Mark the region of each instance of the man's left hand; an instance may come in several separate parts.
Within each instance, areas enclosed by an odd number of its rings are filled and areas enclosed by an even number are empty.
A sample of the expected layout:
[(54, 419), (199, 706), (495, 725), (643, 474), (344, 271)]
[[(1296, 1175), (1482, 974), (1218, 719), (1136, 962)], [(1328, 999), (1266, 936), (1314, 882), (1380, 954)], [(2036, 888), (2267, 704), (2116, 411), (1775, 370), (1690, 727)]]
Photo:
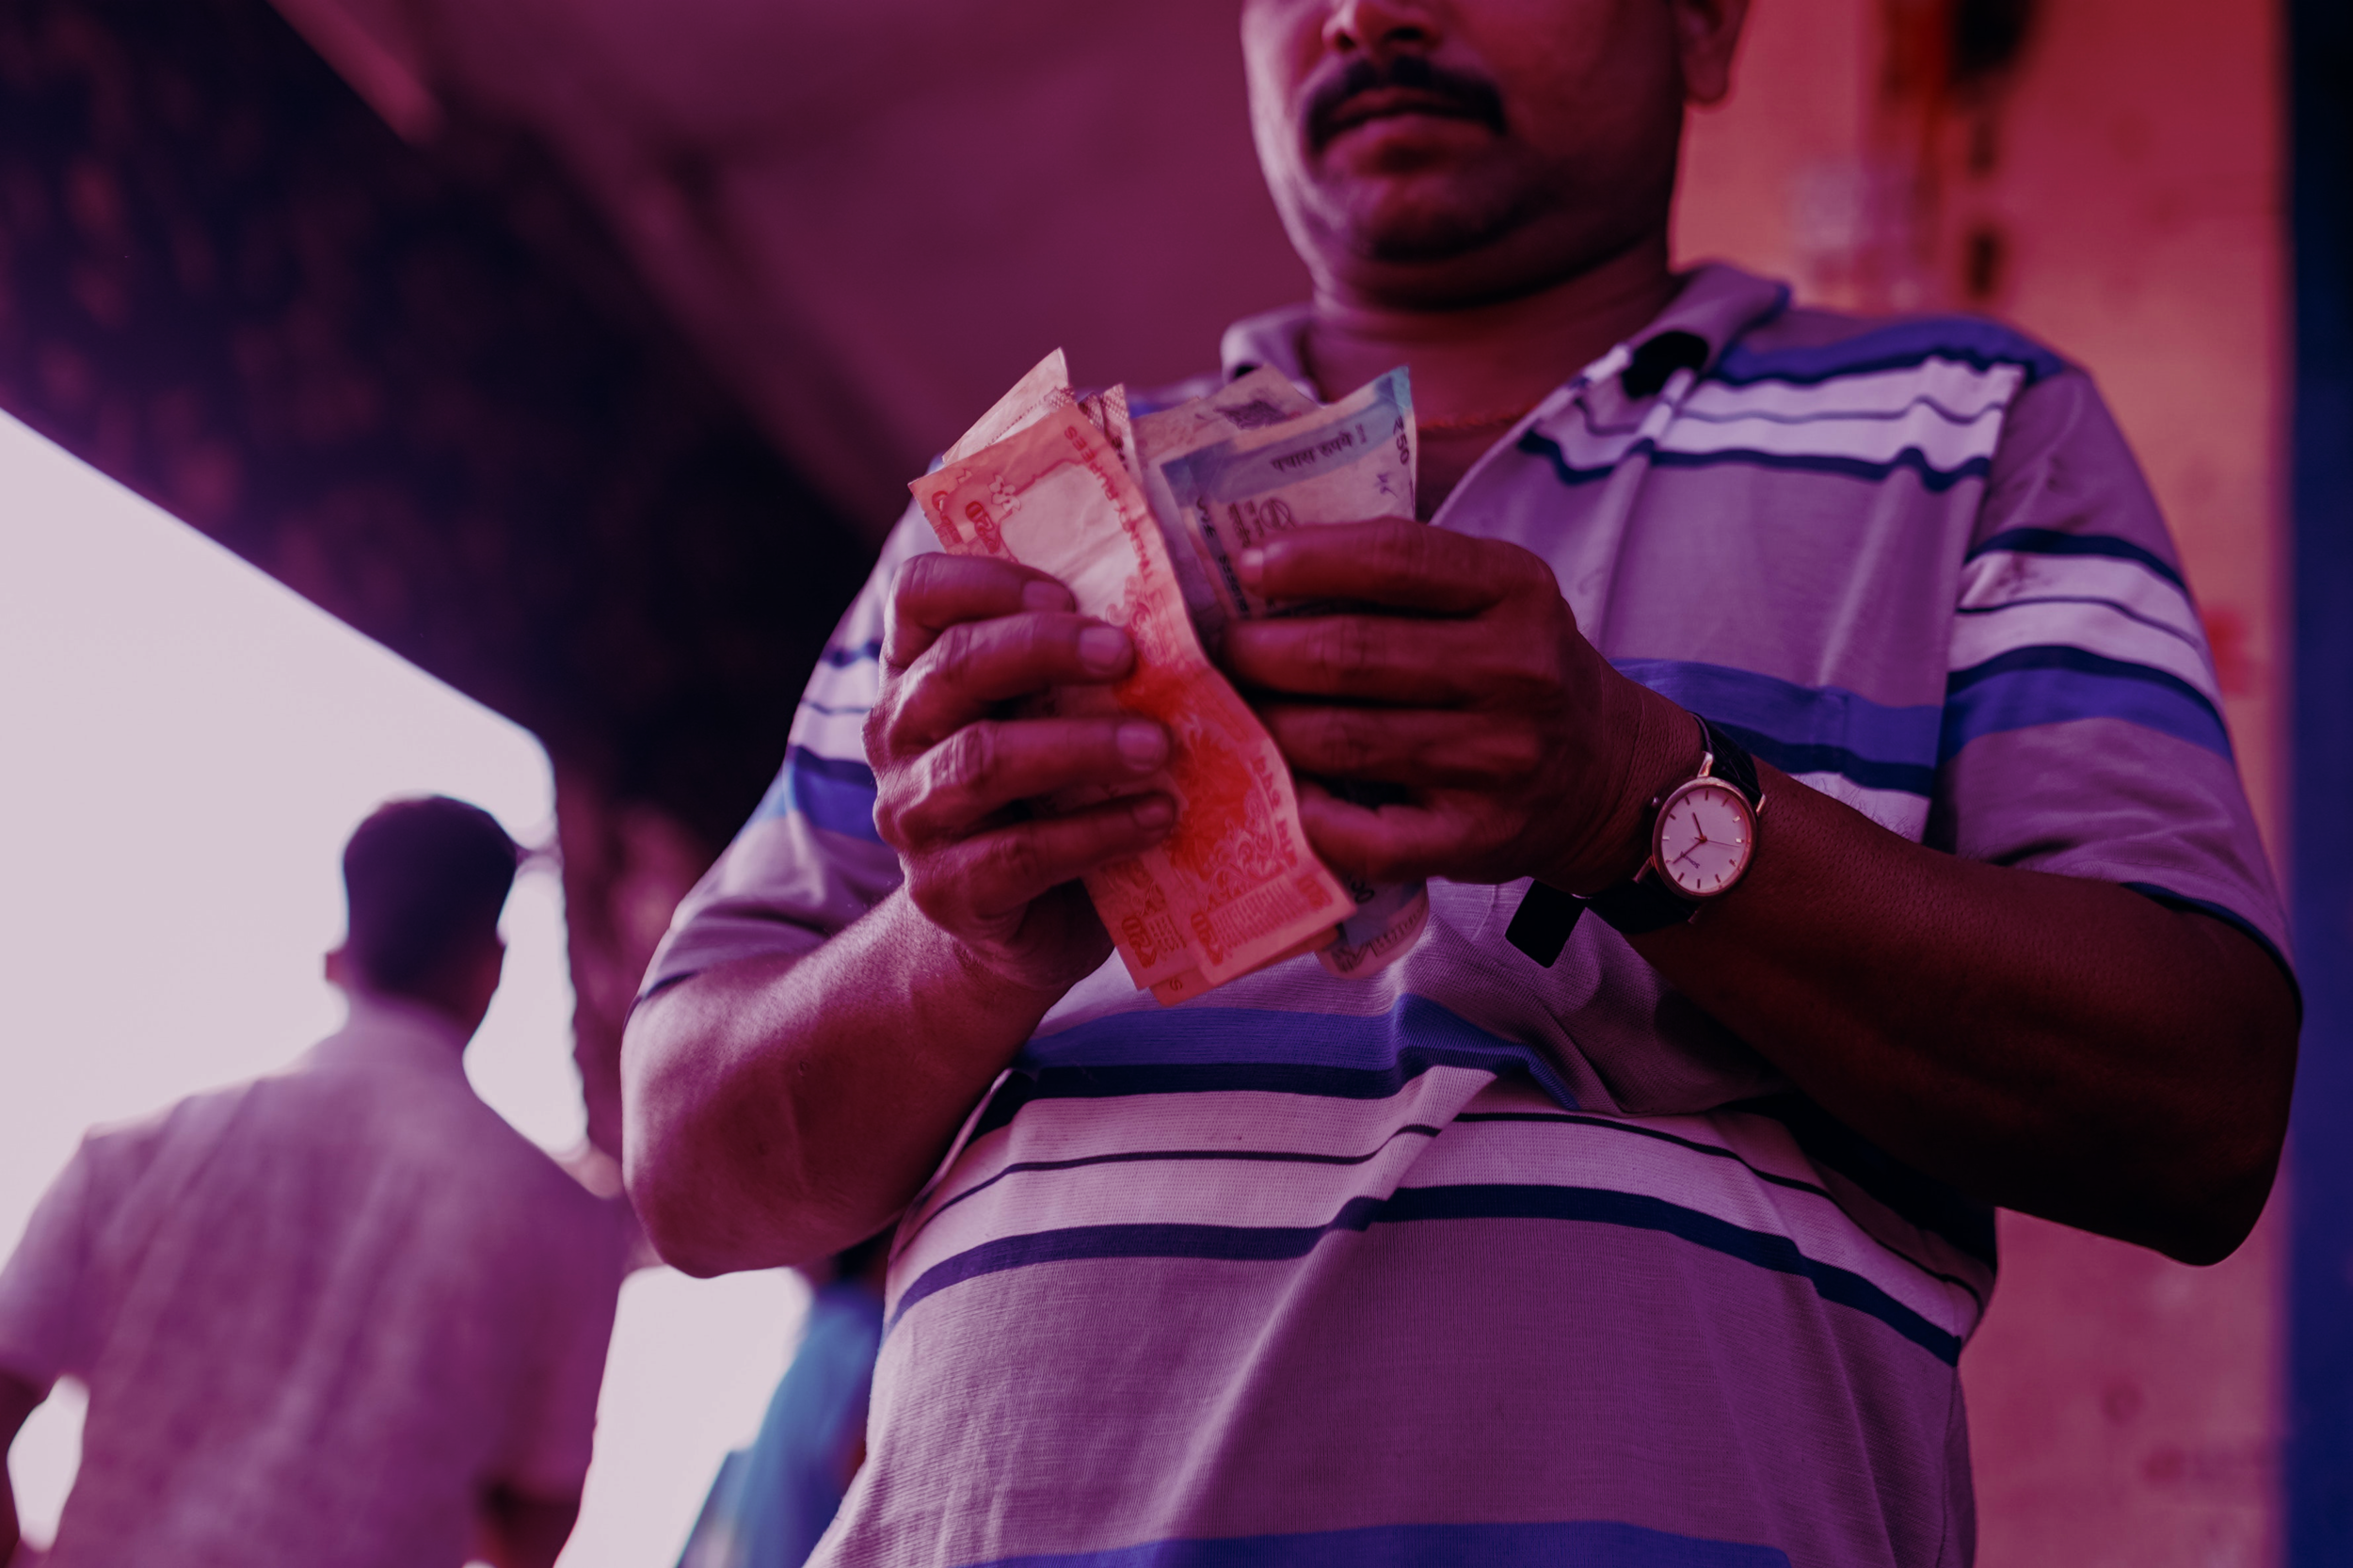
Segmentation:
[(1303, 778), (1302, 815), (1317, 852), (1337, 868), (1377, 883), (1433, 876), (1480, 884), (1532, 876), (1570, 891), (1590, 892), (1630, 877), (1642, 862), (1645, 807), (1659, 788), (1697, 767), (1698, 726), (1673, 704), (1618, 674), (1581, 633), (1548, 566), (1529, 551), (1397, 519), (1357, 524), (1305, 528), (1277, 536), (1236, 563), (1246, 586), (1278, 601), (1345, 601), (1345, 610), (1230, 624), (1219, 660), (1246, 689), (1293, 768), (1307, 778), (1374, 780), (1405, 787), (1407, 801), (1372, 808), (1348, 804)]

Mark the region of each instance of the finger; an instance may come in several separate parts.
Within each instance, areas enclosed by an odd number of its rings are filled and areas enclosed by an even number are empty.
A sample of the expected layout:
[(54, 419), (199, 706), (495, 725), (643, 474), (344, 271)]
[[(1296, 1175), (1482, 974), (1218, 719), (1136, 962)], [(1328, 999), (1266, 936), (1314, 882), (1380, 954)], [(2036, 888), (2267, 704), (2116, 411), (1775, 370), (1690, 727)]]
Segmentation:
[(1259, 716), (1296, 771), (1337, 778), (1376, 780), (1420, 788), (1481, 788), (1525, 781), (1545, 763), (1545, 749), (1539, 730), (1517, 716), (1433, 710), (1346, 707), (1318, 704), (1275, 703), (1260, 706)]
[(1245, 586), (1267, 599), (1280, 600), (1340, 599), (1442, 614), (1471, 614), (1539, 585), (1558, 595), (1548, 566), (1529, 552), (1505, 541), (1483, 539), (1398, 519), (1371, 522), (1299, 528), (1275, 536), (1236, 558), (1236, 568)]
[(1063, 686), (1103, 684), (1124, 678), (1133, 665), (1133, 649), (1125, 632), (1086, 616), (1064, 612), (1012, 615), (987, 620), (959, 622), (942, 629), (930, 648), (898, 680), (892, 699), (889, 743), (894, 754), (930, 746), (988, 713), (995, 705)]
[(1032, 568), (1000, 559), (922, 552), (899, 567), (887, 603), (882, 656), (887, 669), (905, 669), (930, 647), (943, 630), (956, 623), (1031, 612), (1069, 611), (1076, 605), (1068, 590), (1055, 579)]
[(1327, 865), (1344, 875), (1373, 884), (1403, 882), (1442, 874), (1460, 858), (1462, 827), (1451, 814), (1411, 804), (1368, 808), (1344, 802), (1310, 780), (1299, 785), (1300, 816), (1311, 846)]
[(1230, 622), (1220, 645), (1218, 662), (1240, 682), (1268, 691), (1428, 707), (1520, 704), (1537, 696), (1546, 684), (1546, 648), (1525, 639), (1504, 639), (1482, 622), (1417, 619), (1399, 616), (1349, 614)]
[(877, 826), (887, 841), (904, 846), (958, 838), (1014, 802), (1048, 796), (1077, 786), (1130, 787), (1166, 764), (1170, 752), (1169, 735), (1161, 726), (1145, 718), (984, 720), (966, 727), (933, 748), (893, 783), (876, 808)]
[(1175, 806), (1167, 795), (1155, 793), (1124, 798), (1066, 815), (1015, 824), (980, 834), (929, 859), (925, 878), (932, 886), (931, 899), (918, 898), (919, 906), (939, 919), (936, 904), (953, 902), (976, 919), (990, 920), (1016, 912), (1046, 892), (1104, 864), (1143, 853), (1166, 837), (1175, 820)]

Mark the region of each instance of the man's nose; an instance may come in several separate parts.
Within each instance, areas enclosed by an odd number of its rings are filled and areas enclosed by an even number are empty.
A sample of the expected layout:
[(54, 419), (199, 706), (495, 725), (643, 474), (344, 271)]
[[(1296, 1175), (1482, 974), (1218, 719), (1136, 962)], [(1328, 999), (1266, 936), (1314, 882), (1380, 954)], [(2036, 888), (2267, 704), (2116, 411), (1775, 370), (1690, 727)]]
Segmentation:
[(1435, 48), (1444, 33), (1438, 8), (1422, 0), (1339, 0), (1332, 8), (1321, 34), (1327, 50), (1341, 54), (1360, 53), (1375, 60), (1400, 54), (1425, 54)]

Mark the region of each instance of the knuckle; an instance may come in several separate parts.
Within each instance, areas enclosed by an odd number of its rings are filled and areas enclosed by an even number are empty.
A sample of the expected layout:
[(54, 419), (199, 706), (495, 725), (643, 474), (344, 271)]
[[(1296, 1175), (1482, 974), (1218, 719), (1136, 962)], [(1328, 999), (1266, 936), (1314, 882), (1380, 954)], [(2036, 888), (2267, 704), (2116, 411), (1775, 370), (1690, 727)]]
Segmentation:
[(1513, 574), (1524, 590), (1538, 598), (1558, 600), (1562, 598), (1556, 574), (1550, 565), (1542, 557), (1521, 546), (1503, 540), (1502, 545), (1513, 567)]
[(1428, 560), (1432, 536), (1437, 531), (1401, 518), (1381, 519), (1379, 533), (1375, 536), (1376, 548), (1381, 549), (1388, 560), (1403, 563), (1416, 563)]
[(928, 557), (917, 556), (901, 563), (893, 572), (886, 601), (886, 616), (894, 621), (908, 613), (921, 594), (925, 580), (923, 566)]
[(1035, 884), (1043, 875), (1043, 861), (1033, 834), (1027, 831), (1012, 831), (1000, 835), (990, 844), (982, 868), (983, 875), (989, 881), (1012, 887), (1027, 887)]
[(1311, 664), (1318, 672), (1329, 678), (1343, 680), (1360, 675), (1369, 665), (1376, 648), (1368, 616), (1343, 616), (1328, 618), (1312, 637), (1307, 652)]
[(967, 726), (953, 734), (934, 752), (933, 777), (937, 787), (968, 792), (987, 780), (995, 771), (1000, 748), (997, 724), (983, 720)]
[(882, 719), (885, 742), (894, 755), (915, 753), (929, 744), (933, 728), (939, 722), (935, 715), (943, 708), (942, 676), (937, 665), (928, 657), (919, 661), (898, 679), (892, 696), (889, 714)]
[(1342, 712), (1327, 711), (1318, 722), (1317, 747), (1332, 765), (1347, 772), (1366, 766), (1374, 760), (1375, 749), (1369, 728), (1359, 716)]
[(945, 585), (952, 575), (960, 574), (963, 566), (958, 558), (942, 552), (927, 551), (911, 555), (898, 567), (893, 579), (893, 600), (920, 600), (934, 594)]
[(1425, 575), (1433, 561), (1434, 546), (1429, 536), (1438, 531), (1417, 525), (1386, 527), (1371, 540), (1373, 557), (1384, 573), (1417, 580)]
[(884, 602), (884, 648), (896, 649), (920, 640), (924, 603), (929, 595), (931, 576), (925, 566), (934, 557), (920, 555), (901, 564), (895, 570)]
[(1061, 652), (1075, 643), (1076, 628), (1058, 624), (1042, 616), (1029, 615), (1004, 621), (997, 627), (994, 635), (999, 645), (1013, 663), (1025, 666), (1034, 665), (1041, 657)]
[(1508, 776), (1525, 777), (1540, 772), (1545, 760), (1545, 749), (1542, 737), (1528, 726), (1512, 726), (1491, 738), (1490, 750), (1496, 771)]
[(871, 763), (886, 761), (894, 755), (892, 744), (897, 708), (895, 683), (886, 685), (884, 692), (861, 724), (860, 736), (863, 748)]
[(973, 661), (977, 654), (979, 638), (976, 622), (959, 621), (945, 628), (934, 645), (931, 656), (932, 669), (943, 674), (960, 671)]
[(892, 848), (905, 850), (914, 840), (909, 818), (913, 802), (903, 775), (895, 772), (879, 777), (873, 819), (878, 835)]

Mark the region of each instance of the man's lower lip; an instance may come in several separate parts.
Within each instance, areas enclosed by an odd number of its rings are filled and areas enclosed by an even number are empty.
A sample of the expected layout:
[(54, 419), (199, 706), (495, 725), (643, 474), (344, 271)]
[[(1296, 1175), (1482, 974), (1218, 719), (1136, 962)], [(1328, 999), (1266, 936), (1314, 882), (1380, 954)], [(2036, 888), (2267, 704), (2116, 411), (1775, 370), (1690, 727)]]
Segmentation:
[(1404, 120), (1425, 120), (1466, 124), (1480, 124), (1480, 120), (1474, 116), (1432, 108), (1417, 108), (1387, 111), (1350, 120), (1332, 127), (1321, 136), (1321, 142), (1326, 145), (1352, 132), (1396, 122)]

